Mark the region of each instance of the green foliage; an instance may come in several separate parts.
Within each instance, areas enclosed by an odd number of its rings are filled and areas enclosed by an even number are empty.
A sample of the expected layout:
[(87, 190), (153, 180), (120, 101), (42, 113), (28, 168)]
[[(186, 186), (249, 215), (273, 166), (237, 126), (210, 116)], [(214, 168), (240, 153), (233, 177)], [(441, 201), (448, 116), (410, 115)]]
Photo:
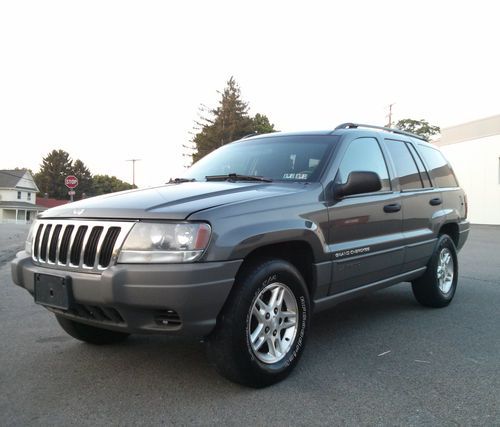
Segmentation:
[(40, 170), (35, 176), (35, 181), (42, 194), (48, 193), (49, 197), (60, 199), (67, 199), (68, 195), (67, 194), (68, 190), (64, 183), (65, 177), (72, 174), (72, 161), (68, 153), (63, 150), (52, 150), (47, 156), (43, 158)]
[(100, 195), (120, 191), (129, 190), (137, 187), (134, 186), (117, 178), (116, 176), (102, 175), (93, 175), (93, 195)]
[(79, 182), (78, 187), (75, 189), (76, 195), (75, 199), (79, 199), (83, 197), (83, 195), (87, 196), (87, 197), (93, 194), (93, 181), (91, 172), (81, 160), (77, 159), (73, 164), (72, 169), (72, 174), (78, 178)]
[(201, 108), (201, 121), (195, 123), (200, 130), (194, 136), (192, 140), (195, 152), (191, 155), (194, 163), (214, 150), (228, 143), (239, 139), (247, 135), (255, 133), (267, 133), (275, 131), (274, 127), (265, 115), (259, 114), (252, 118), (248, 113), (248, 104), (241, 99), (241, 92), (239, 86), (232, 76), (227, 82), (226, 86), (222, 92), (218, 92), (221, 96), (218, 107), (214, 109)]
[(253, 125), (253, 131), (257, 134), (262, 134), (275, 132), (274, 124), (271, 124), (267, 116), (259, 113), (257, 113), (252, 120), (253, 122), (252, 127)]
[(40, 171), (33, 176), (42, 194), (47, 193), (49, 197), (59, 199), (68, 199), (68, 189), (64, 183), (65, 177), (69, 175), (75, 175), (79, 181), (78, 187), (75, 188), (76, 195), (75, 199), (81, 199), (84, 193), (86, 197), (89, 197), (119, 191), (128, 190), (136, 187), (113, 176), (105, 175), (92, 175), (88, 167), (79, 159), (73, 162), (68, 153), (63, 150), (53, 150), (47, 156), (43, 158)]
[(397, 122), (395, 127), (401, 130), (405, 131), (410, 132), (423, 137), (427, 140), (432, 136), (440, 133), (440, 127), (429, 124), (426, 120), (422, 119), (420, 120), (406, 119), (402, 119)]

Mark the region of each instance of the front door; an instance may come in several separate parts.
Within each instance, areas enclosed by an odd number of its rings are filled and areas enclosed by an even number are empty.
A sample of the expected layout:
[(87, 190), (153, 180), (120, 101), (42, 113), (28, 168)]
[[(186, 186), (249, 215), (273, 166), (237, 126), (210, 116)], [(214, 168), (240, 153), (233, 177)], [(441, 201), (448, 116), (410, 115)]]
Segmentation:
[(333, 200), (329, 207), (330, 228), (329, 233), (329, 246), (333, 259), (333, 272), (330, 294), (335, 294), (385, 279), (400, 274), (404, 258), (404, 249), (402, 243), (402, 215), (400, 193), (393, 192), (387, 165), (378, 140), (371, 137), (356, 138), (349, 143), (338, 168), (333, 185), (344, 184), (352, 171), (367, 171), (377, 173), (381, 180), (381, 189), (376, 192), (348, 196), (338, 200)]

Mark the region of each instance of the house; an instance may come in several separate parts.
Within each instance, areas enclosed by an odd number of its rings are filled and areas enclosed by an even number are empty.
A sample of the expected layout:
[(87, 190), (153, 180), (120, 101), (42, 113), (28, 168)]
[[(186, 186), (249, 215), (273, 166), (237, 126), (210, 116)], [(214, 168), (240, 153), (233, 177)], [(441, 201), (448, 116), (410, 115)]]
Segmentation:
[(0, 170), (0, 222), (28, 223), (34, 220), (39, 212), (43, 211), (47, 208), (36, 204), (36, 194), (39, 190), (35, 183), (31, 174), (28, 170)]
[(481, 224), (500, 225), (500, 114), (451, 127), (442, 129), (441, 138), (435, 142), (452, 164), (460, 185), (464, 188), (468, 198), (468, 218), (473, 223)]

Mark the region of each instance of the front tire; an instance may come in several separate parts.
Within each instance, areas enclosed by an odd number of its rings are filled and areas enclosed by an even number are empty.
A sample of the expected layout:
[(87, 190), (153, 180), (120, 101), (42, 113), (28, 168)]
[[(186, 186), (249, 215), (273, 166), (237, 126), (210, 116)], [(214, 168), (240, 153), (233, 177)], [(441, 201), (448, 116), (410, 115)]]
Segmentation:
[(243, 385), (258, 388), (268, 386), (280, 381), (287, 377), (295, 367), (303, 351), (310, 321), (310, 305), (308, 291), (303, 278), (296, 268), (285, 260), (269, 259), (248, 264), (238, 276), (231, 293), (218, 319), (216, 328), (208, 340), (209, 355), (219, 373), (230, 380)]
[(123, 341), (128, 338), (129, 334), (126, 333), (113, 331), (95, 327), (74, 321), (56, 314), (57, 321), (64, 331), (74, 338), (87, 343), (98, 345), (112, 344)]
[(444, 234), (439, 237), (433, 254), (428, 264), (427, 269), (423, 276), (412, 282), (412, 289), (415, 297), (419, 303), (425, 306), (438, 308), (447, 306), (452, 300), (456, 291), (458, 276), (458, 261), (456, 248), (452, 239), (448, 235)]

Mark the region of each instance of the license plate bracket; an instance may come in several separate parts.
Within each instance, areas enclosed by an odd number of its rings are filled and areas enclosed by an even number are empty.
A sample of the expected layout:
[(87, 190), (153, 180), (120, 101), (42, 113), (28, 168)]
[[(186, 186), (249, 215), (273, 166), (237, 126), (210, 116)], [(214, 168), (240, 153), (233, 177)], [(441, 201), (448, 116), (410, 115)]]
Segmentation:
[(40, 273), (35, 273), (35, 280), (34, 284), (35, 296), (34, 294), (35, 303), (45, 306), (65, 310), (69, 310), (72, 302), (72, 297), (71, 278), (66, 276), (66, 277), (44, 274)]

